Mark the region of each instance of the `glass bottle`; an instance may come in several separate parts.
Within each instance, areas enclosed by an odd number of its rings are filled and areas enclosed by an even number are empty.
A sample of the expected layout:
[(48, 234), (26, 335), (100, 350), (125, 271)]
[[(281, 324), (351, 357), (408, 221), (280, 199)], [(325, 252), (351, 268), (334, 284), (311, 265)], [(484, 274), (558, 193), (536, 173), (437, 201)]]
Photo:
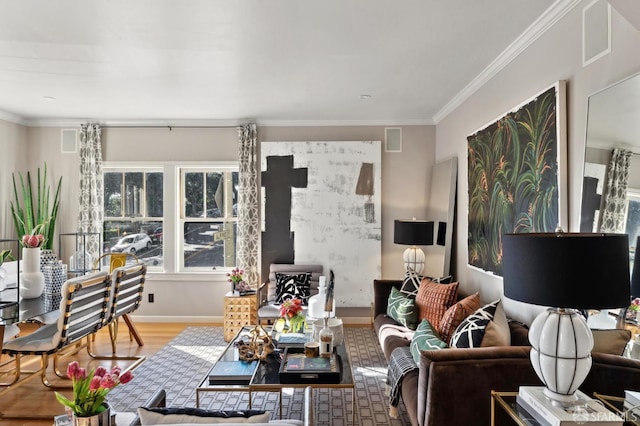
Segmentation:
[(319, 331), (320, 356), (325, 357), (330, 357), (333, 352), (333, 331), (328, 327), (329, 312), (325, 312), (324, 321), (324, 327)]
[(69, 265), (72, 270), (77, 273), (78, 272), (85, 273), (91, 269), (93, 264), (93, 258), (90, 253), (85, 250), (84, 242), (80, 242), (78, 250), (70, 257)]

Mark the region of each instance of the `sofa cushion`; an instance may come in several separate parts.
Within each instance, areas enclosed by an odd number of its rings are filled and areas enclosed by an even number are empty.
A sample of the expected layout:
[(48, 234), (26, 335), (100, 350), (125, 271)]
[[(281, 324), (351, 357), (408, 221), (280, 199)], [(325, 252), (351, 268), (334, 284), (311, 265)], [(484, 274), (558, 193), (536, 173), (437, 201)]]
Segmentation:
[(414, 331), (400, 325), (394, 320), (386, 315), (378, 315), (374, 320), (374, 329), (377, 333), (379, 342), (385, 355), (385, 359), (389, 360), (391, 354), (396, 347), (408, 347), (414, 335)]
[(481, 307), (479, 293), (474, 294), (466, 297), (452, 306), (445, 312), (440, 321), (438, 331), (443, 341), (449, 343), (454, 332), (460, 323), (468, 316)]
[(419, 364), (420, 360), (420, 351), (425, 350), (435, 350), (444, 349), (448, 347), (447, 343), (443, 341), (428, 320), (423, 319), (417, 327), (411, 342), (410, 347), (411, 353), (416, 363)]
[(502, 308), (501, 300), (497, 300), (482, 307), (474, 312), (462, 321), (453, 334), (450, 343), (452, 347), (461, 348), (472, 348), (494, 346), (506, 346), (510, 344), (510, 331), (506, 316)]
[(392, 288), (388, 301), (387, 308), (387, 314), (389, 316), (400, 324), (414, 331), (417, 325), (418, 314), (414, 300), (395, 288)]
[(310, 287), (311, 273), (291, 274), (286, 274), (275, 272), (276, 284), (276, 298), (275, 303), (280, 304), (287, 300), (295, 297), (302, 300), (303, 305), (307, 305), (310, 294)]
[(623, 355), (623, 354), (632, 335), (631, 331), (626, 329), (610, 329), (604, 330), (594, 329), (592, 331), (594, 342), (594, 346), (592, 351), (616, 355)]
[(444, 314), (454, 303), (457, 297), (458, 283), (442, 284), (436, 283), (426, 278), (421, 282), (416, 299), (416, 305), (419, 310), (419, 320), (427, 319), (432, 325), (439, 324)]
[(252, 410), (242, 411), (214, 411), (195, 408), (162, 407), (158, 408), (144, 407), (138, 408), (138, 414), (142, 426), (153, 425), (180, 424), (213, 424), (246, 423), (268, 423), (270, 416), (270, 412)]

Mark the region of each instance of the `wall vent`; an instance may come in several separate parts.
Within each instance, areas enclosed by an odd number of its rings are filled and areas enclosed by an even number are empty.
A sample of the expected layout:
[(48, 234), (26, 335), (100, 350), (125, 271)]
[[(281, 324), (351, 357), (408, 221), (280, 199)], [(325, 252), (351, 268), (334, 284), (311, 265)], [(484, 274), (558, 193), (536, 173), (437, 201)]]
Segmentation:
[(61, 153), (77, 153), (77, 129), (61, 129)]

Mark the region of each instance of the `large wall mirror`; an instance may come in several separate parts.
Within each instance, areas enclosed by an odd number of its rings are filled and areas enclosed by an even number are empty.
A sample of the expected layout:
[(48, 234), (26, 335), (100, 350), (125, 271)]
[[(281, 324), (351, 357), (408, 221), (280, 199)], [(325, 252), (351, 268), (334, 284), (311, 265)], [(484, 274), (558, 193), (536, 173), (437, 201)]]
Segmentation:
[(457, 156), (436, 163), (432, 168), (430, 194), (428, 201), (427, 214), (427, 219), (434, 222), (434, 238), (433, 245), (425, 246), (425, 265), (423, 274), (432, 277), (443, 277), (450, 274), (452, 264), (451, 257), (453, 237), (457, 176)]
[(634, 258), (637, 237), (640, 233), (640, 73), (621, 81), (590, 96), (588, 102), (585, 161), (584, 169), (580, 231), (585, 232), (620, 232), (629, 234), (630, 258)]

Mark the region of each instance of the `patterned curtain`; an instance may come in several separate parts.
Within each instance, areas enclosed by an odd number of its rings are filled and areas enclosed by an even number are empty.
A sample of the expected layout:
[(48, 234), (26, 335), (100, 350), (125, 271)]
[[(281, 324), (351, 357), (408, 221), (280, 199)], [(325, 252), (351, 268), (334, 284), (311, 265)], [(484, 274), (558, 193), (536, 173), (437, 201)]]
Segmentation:
[(98, 235), (87, 238), (87, 245), (84, 249), (97, 259), (101, 252), (100, 241), (103, 230), (103, 190), (104, 184), (102, 168), (101, 133), (100, 125), (87, 123), (82, 125), (80, 136), (80, 180), (78, 226), (78, 233), (98, 233)]
[(258, 183), (257, 142), (257, 132), (255, 123), (238, 127), (239, 153), (238, 209), (237, 240), (237, 266), (245, 271), (245, 280), (252, 285), (259, 285), (259, 258), (258, 260), (260, 231), (259, 216)]
[(631, 151), (616, 148), (612, 151), (612, 155), (607, 168), (607, 174), (604, 191), (604, 197), (600, 219), (600, 232), (625, 233), (625, 218), (629, 169), (630, 163)]

